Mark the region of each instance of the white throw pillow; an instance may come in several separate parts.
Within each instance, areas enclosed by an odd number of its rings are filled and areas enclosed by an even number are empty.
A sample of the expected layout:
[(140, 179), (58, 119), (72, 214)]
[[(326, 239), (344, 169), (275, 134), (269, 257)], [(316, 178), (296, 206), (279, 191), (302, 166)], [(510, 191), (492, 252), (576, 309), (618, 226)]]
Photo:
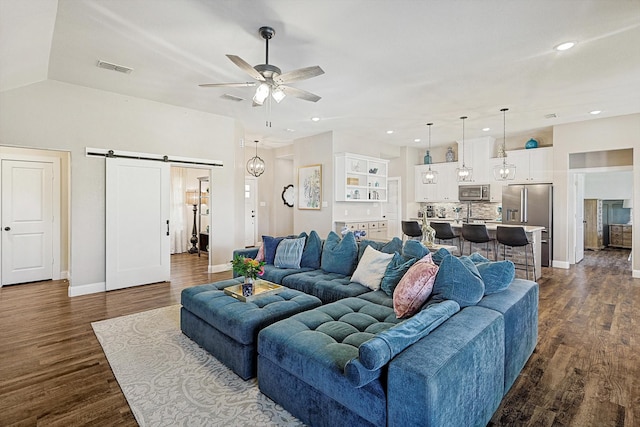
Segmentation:
[(351, 281), (359, 283), (375, 291), (380, 289), (381, 281), (388, 265), (391, 261), (393, 257), (393, 254), (389, 254), (378, 251), (371, 246), (367, 246), (361, 259), (359, 262), (357, 267), (351, 278)]

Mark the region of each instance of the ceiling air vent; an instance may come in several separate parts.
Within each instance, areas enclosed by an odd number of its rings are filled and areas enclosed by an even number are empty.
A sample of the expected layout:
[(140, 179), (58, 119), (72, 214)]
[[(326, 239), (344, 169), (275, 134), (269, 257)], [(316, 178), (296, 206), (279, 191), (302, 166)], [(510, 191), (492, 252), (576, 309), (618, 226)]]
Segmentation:
[(543, 117), (547, 119), (557, 118), (557, 115), (554, 113), (549, 113), (551, 114), (547, 114)]
[(221, 95), (221, 98), (237, 102), (240, 102), (245, 100), (244, 98), (229, 94), (225, 94)]
[(97, 66), (104, 69), (111, 70), (126, 74), (129, 74), (134, 70), (131, 68), (99, 60), (97, 64)]

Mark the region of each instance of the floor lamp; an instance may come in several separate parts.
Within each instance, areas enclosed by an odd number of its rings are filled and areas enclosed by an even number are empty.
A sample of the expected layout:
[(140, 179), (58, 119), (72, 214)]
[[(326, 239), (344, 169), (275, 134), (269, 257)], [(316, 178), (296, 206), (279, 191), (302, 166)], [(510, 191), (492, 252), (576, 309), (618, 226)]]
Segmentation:
[(196, 219), (199, 201), (199, 196), (198, 191), (194, 190), (188, 190), (186, 193), (186, 203), (193, 206), (193, 223), (192, 236), (190, 240), (192, 247), (187, 251), (191, 254), (197, 253), (198, 251), (197, 245), (198, 241)]

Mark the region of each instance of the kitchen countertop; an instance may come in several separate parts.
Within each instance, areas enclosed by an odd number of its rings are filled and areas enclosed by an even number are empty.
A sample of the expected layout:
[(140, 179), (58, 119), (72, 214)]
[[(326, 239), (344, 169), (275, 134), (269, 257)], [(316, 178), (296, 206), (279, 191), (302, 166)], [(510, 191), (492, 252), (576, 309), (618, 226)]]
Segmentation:
[[(473, 221), (469, 223), (473, 224), (484, 223), (486, 226), (488, 231), (495, 231), (497, 228), (497, 226), (514, 227), (519, 227), (519, 225), (504, 224), (500, 221), (482, 220), (476, 220), (475, 222)], [(447, 218), (429, 218), (429, 221), (438, 222), (448, 222), (452, 224), (452, 228), (456, 228), (461, 229), (463, 223), (461, 219), (457, 223), (455, 219)], [(529, 225), (525, 225), (527, 226), (522, 226), (527, 233), (545, 230), (545, 226)], [(413, 220), (420, 221), (420, 219), (416, 218), (410, 218)]]

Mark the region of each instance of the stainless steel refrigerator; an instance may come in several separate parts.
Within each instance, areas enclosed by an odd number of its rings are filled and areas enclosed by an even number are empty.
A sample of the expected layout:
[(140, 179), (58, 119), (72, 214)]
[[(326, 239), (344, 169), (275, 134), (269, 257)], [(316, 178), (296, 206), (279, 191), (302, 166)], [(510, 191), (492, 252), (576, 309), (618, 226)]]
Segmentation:
[(542, 226), (546, 228), (542, 231), (541, 246), (541, 265), (547, 267), (549, 266), (552, 259), (553, 223), (552, 205), (553, 203), (553, 190), (551, 184), (531, 184), (527, 185), (510, 185), (503, 187), (502, 200), (502, 220), (503, 224), (518, 225)]

